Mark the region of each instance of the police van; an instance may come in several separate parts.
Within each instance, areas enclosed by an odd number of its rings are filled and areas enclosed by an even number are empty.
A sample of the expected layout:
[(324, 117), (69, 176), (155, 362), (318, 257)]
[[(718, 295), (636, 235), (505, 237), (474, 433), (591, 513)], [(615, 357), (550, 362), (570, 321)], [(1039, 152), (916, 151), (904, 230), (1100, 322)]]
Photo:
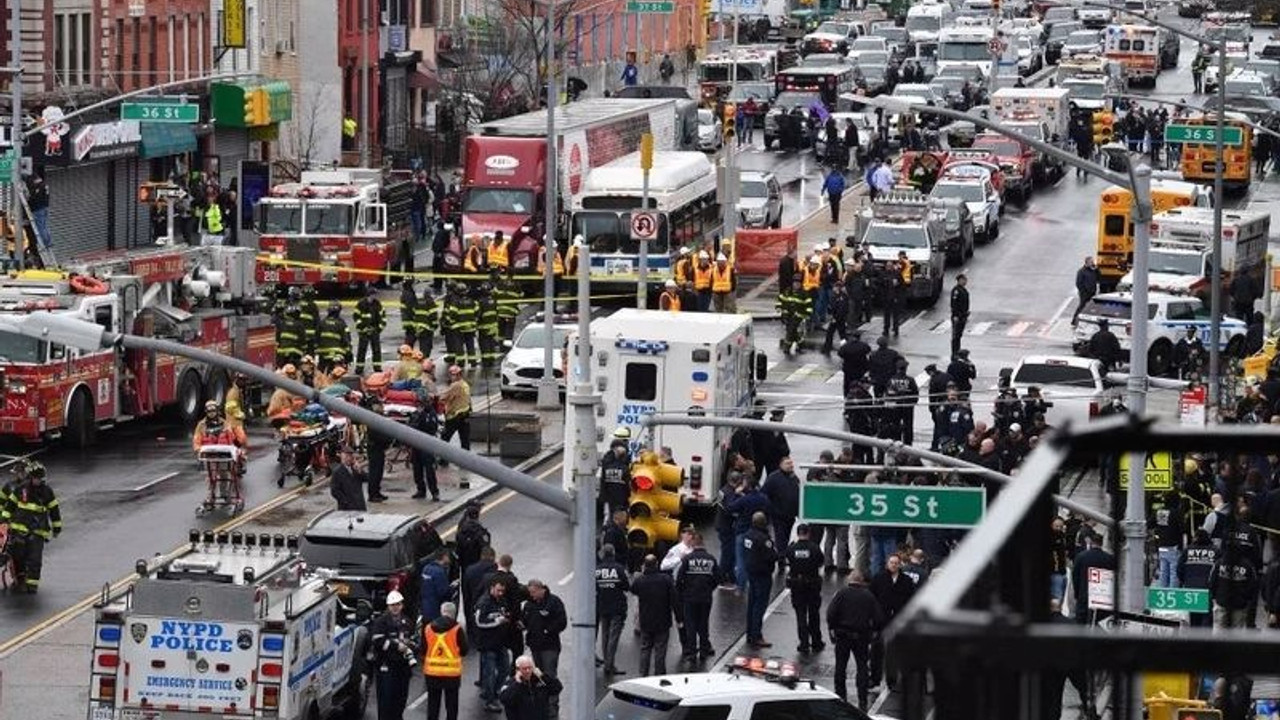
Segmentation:
[(362, 716), (367, 690), (360, 668), (367, 630), (359, 621), (344, 614), (324, 576), (309, 571), (297, 553), (297, 537), (192, 530), (189, 549), (153, 567), (139, 559), (137, 580), (121, 594), (104, 598), (95, 606), (88, 720), (192, 720), (199, 717), (242, 718), (318, 719), (342, 710), (354, 718)]
[[(752, 316), (745, 314), (715, 313), (682, 313), (628, 308), (591, 322), (591, 382), (602, 398), (597, 411), (597, 452), (606, 453), (615, 431), (625, 429), (630, 433), (632, 456), (636, 456), (643, 445), (655, 450), (669, 446), (674, 463), (686, 470), (682, 493), (685, 505), (710, 506), (716, 500), (725, 459), (724, 450), (734, 429), (721, 427), (660, 426), (648, 432), (640, 425), (645, 415), (657, 413), (743, 417), (753, 406), (759, 381), (764, 380), (768, 361), (764, 353), (756, 350)], [(574, 412), (566, 413), (566, 437), (574, 437)], [(566, 485), (572, 481), (572, 468), (566, 468)], [(576, 333), (569, 346), (576, 348)]]

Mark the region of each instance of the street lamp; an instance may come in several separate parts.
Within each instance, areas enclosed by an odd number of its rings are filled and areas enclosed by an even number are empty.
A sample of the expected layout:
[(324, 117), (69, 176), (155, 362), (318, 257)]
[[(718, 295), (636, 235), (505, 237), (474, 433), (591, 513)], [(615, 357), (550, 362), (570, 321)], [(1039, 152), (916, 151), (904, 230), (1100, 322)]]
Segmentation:
[[(1146, 413), (1148, 324), (1148, 256), (1150, 241), (1150, 221), (1152, 210), (1150, 166), (1139, 157), (1136, 166), (1131, 160), (1124, 175), (1083, 159), (1056, 146), (1022, 134), (984, 117), (889, 96), (858, 99), (861, 104), (883, 108), (886, 112), (931, 114), (972, 123), (977, 127), (1014, 139), (1058, 160), (1129, 190), (1133, 197), (1132, 216), (1134, 231), (1133, 287), (1131, 291), (1130, 332), (1131, 344), (1129, 372), (1126, 387), (1127, 405), (1132, 416), (1140, 418)], [(1144, 579), (1146, 523), (1143, 483), (1131, 480), (1126, 492), (1126, 511), (1122, 524), (1125, 546), (1122, 601), (1128, 611), (1141, 613), (1145, 608)], [(1129, 454), (1130, 468), (1145, 467), (1145, 451), (1137, 450)]]

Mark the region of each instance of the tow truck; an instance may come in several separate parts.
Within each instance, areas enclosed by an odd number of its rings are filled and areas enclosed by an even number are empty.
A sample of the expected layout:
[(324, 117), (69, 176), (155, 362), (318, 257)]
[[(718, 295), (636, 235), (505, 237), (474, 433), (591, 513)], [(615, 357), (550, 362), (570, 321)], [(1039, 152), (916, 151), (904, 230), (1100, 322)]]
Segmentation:
[(366, 612), (344, 613), (323, 572), (309, 570), (298, 555), (296, 536), (191, 530), (188, 547), (160, 562), (136, 561), (136, 579), (117, 594), (104, 594), (95, 605), (88, 699), (88, 720), (191, 720), (195, 718), (316, 720), (341, 711), (348, 717), (363, 717), (369, 684), (362, 670), (367, 642)]
[[(275, 362), (275, 332), (269, 316), (253, 311), (258, 288), (254, 278), (255, 253), (252, 248), (168, 246), (160, 248), (99, 253), (71, 259), (63, 270), (30, 270), (0, 279), (0, 319), (46, 312), (98, 324), (108, 331), (166, 339), (219, 353), (271, 369)], [(231, 384), (227, 372), (173, 355), (132, 350), (105, 349), (89, 351), (8, 333), (0, 334), (0, 434), (31, 442), (62, 438), (79, 448), (93, 444), (99, 429), (175, 408), (182, 421), (192, 425), (200, 416), (205, 399), (222, 400)]]
[(406, 177), (384, 177), (381, 170), (362, 168), (303, 171), (298, 182), (277, 184), (258, 203), (260, 261), (257, 268), (257, 282), (272, 284), (303, 285), (330, 283), (353, 286), (387, 280), (386, 272), (396, 265), (401, 242), (411, 231), (409, 216), (412, 182)]
[(942, 293), (946, 260), (946, 245), (945, 234), (928, 198), (915, 189), (899, 187), (890, 191), (856, 216), (855, 235), (877, 271), (882, 271), (888, 262), (897, 260), (900, 252), (904, 252), (912, 266), (912, 281), (906, 291), (909, 299), (924, 299), (931, 305), (935, 304)]

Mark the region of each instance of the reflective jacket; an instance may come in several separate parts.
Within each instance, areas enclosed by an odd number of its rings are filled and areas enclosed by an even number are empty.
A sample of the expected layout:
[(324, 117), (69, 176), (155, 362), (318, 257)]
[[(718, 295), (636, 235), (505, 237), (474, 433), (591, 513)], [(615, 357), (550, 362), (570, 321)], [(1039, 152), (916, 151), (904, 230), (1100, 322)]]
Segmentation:
[(373, 335), (380, 334), (386, 326), (386, 319), (385, 312), (381, 303), (376, 297), (367, 297), (362, 299), (357, 303), (354, 313), (357, 332), (362, 335)]
[(51, 487), (44, 483), (37, 484), (21, 481), (14, 481), (0, 491), (0, 501), (3, 505), (3, 511), (0, 517), (9, 524), (11, 532), (21, 535), (33, 534), (48, 540), (62, 531), (62, 524), (59, 503)]

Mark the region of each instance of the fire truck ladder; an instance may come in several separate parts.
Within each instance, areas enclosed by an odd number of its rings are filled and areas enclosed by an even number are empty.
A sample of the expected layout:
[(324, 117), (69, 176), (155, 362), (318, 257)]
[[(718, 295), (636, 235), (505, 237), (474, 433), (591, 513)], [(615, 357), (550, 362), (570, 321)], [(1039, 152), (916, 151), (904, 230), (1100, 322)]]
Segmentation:
[[(51, 248), (45, 249), (39, 240), (38, 229), (33, 222), (23, 224), (23, 238), (28, 249), (27, 258), (33, 261), (42, 268), (56, 266), (56, 258)], [(0, 240), (10, 243), (9, 248), (17, 249), (15, 224), (6, 212), (3, 227), (0, 231)], [(25, 191), (19, 190), (19, 198), (26, 218), (34, 218)], [(7, 266), (14, 264), (13, 253), (7, 250), (0, 257), (0, 263)], [(29, 251), (33, 248), (37, 251), (34, 255)]]

